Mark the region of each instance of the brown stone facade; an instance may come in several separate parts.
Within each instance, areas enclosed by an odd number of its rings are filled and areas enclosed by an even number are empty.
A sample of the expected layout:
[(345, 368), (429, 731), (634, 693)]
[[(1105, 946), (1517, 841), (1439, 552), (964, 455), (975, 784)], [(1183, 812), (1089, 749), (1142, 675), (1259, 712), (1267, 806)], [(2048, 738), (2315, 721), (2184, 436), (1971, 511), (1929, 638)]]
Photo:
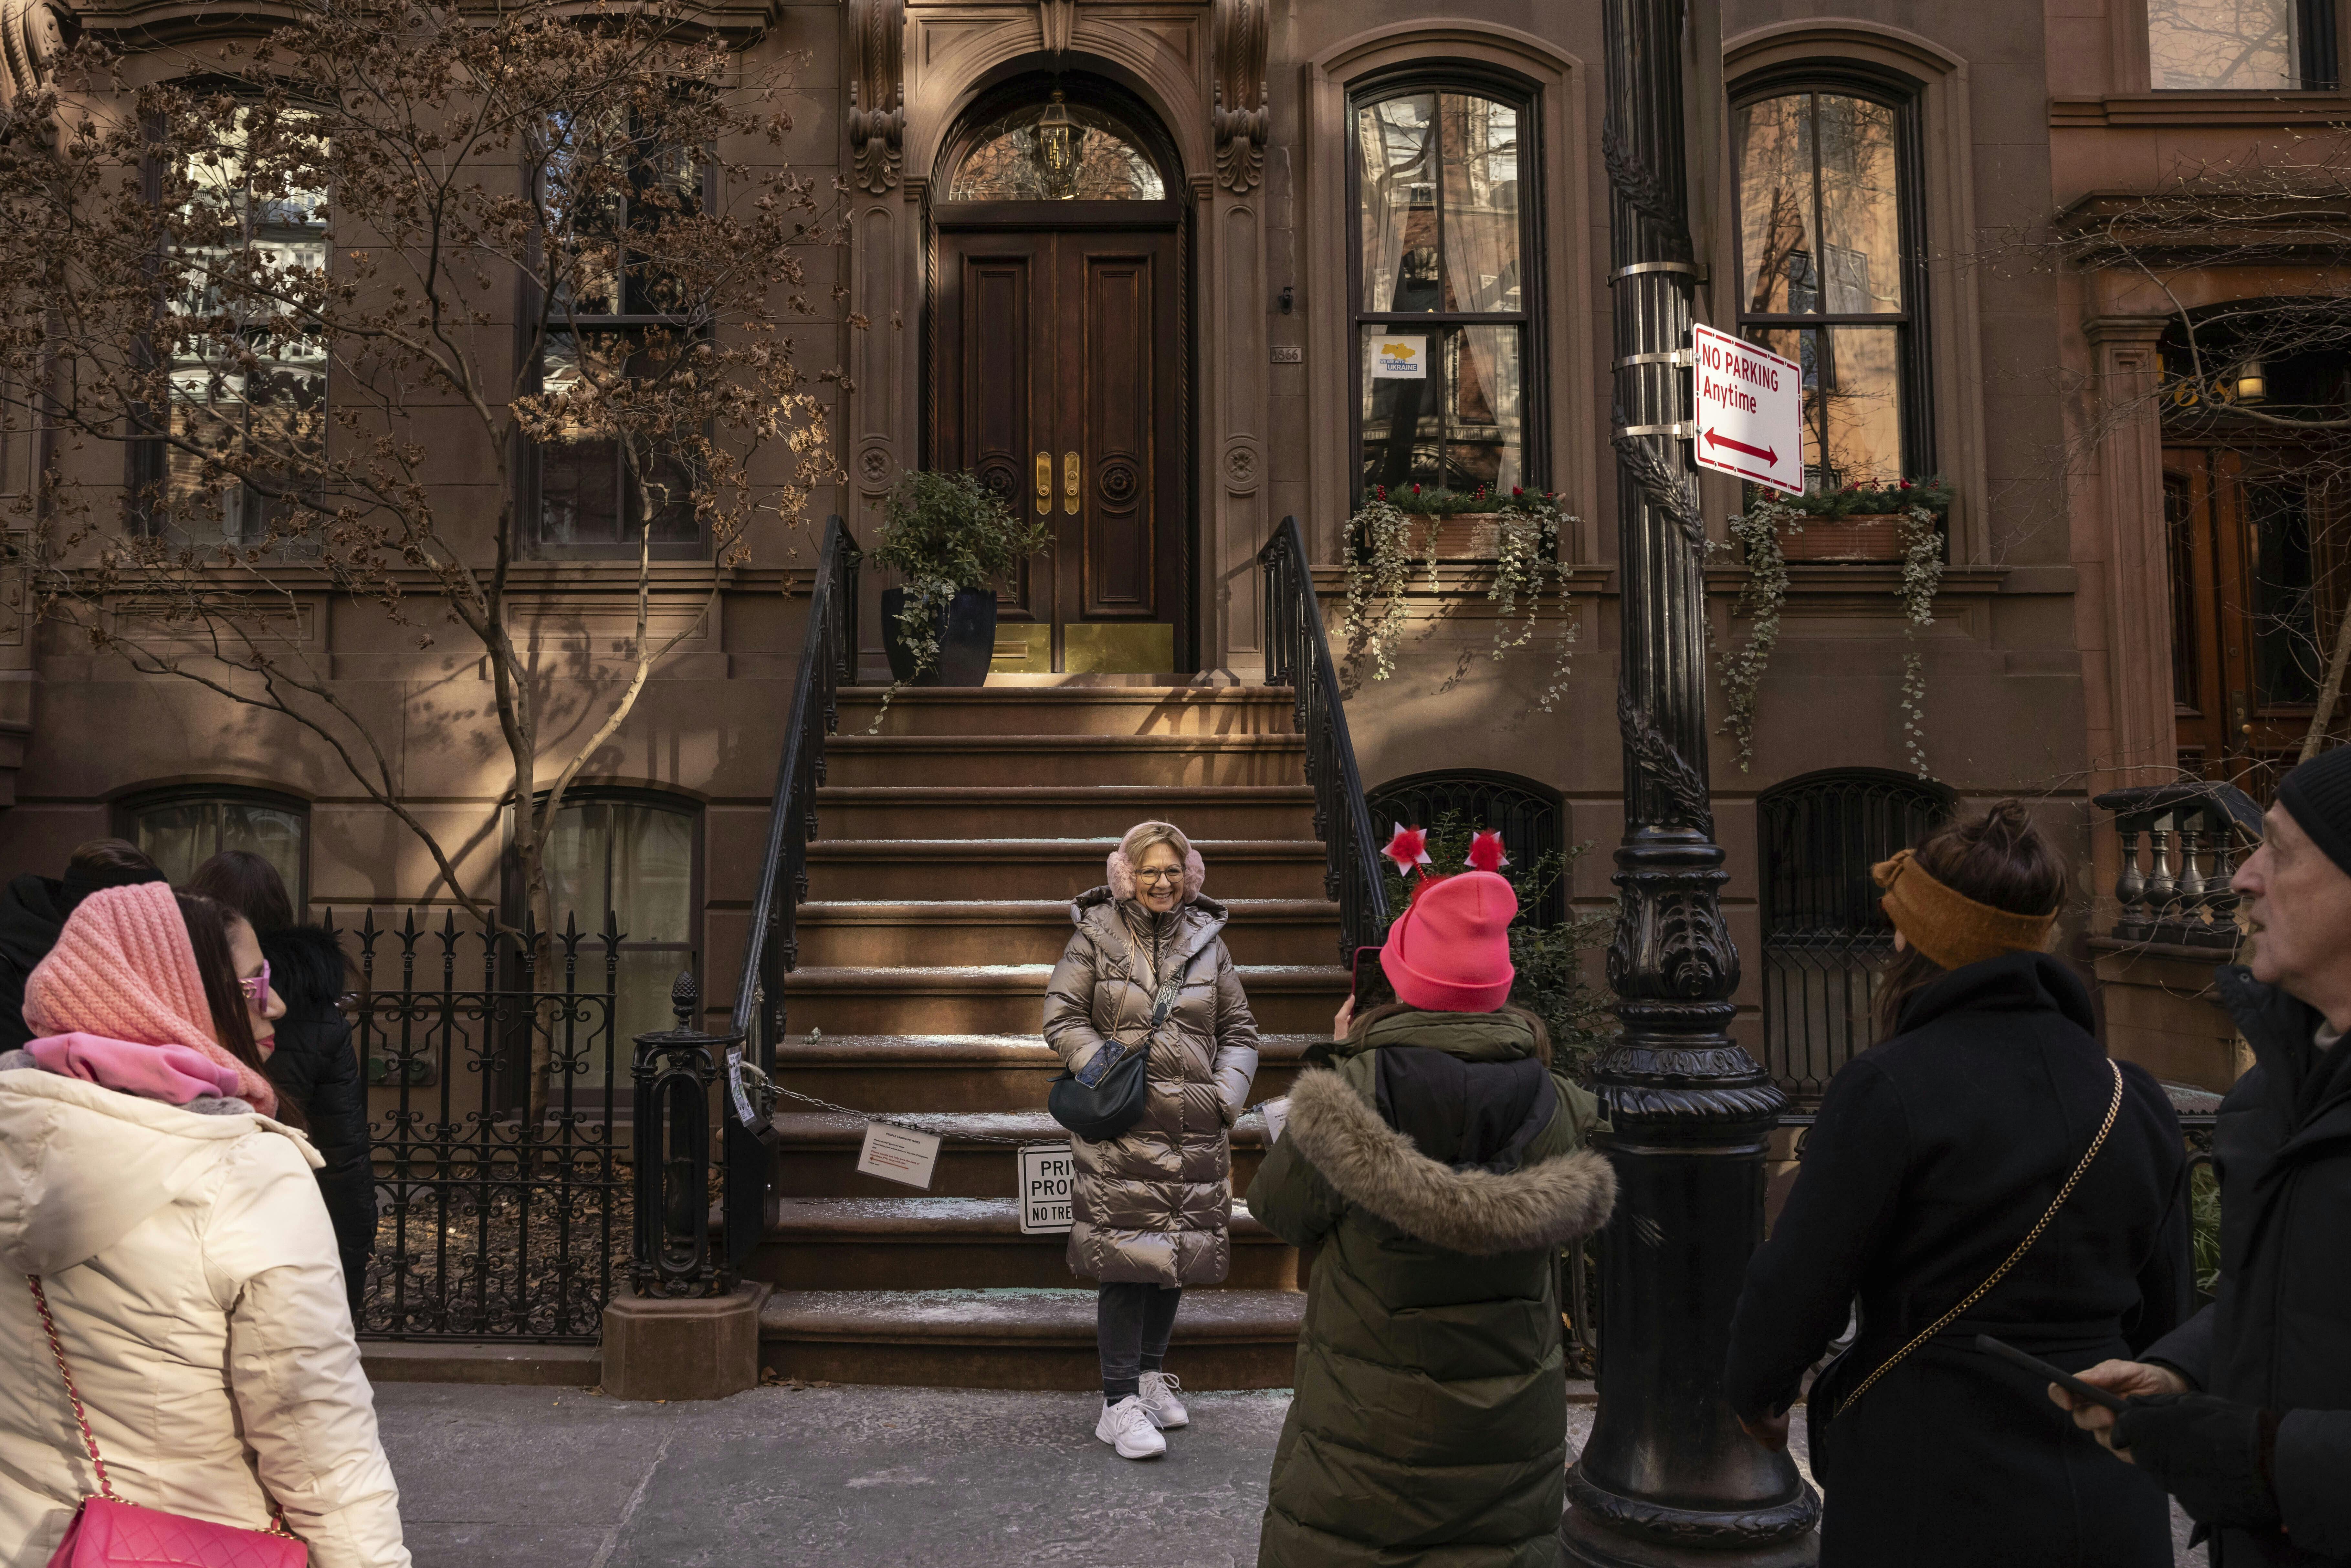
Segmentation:
[[(1555, 798), (1560, 837), (1595, 844), (1571, 893), (1587, 904), (1609, 896), (1607, 851), (1620, 835), (1606, 219), (1597, 9), (1532, 0), (893, 0), (778, 3), (718, 16), (754, 51), (793, 57), (784, 161), (844, 189), (849, 238), (810, 265), (846, 291), (841, 312), (799, 340), (809, 365), (841, 364), (832, 426), (841, 479), (814, 501), (867, 538), (899, 474), (939, 462), (943, 407), (982, 408), (997, 392), (941, 359), (942, 290), (966, 287), (984, 215), (952, 187), (976, 123), (1026, 81), (1067, 83), (1072, 104), (1111, 104), (1161, 163), (1170, 351), (1143, 389), (1169, 419), (1146, 444), (1170, 571), (1146, 623), (1169, 626), (1175, 677), (1244, 685), (1264, 679), (1267, 637), (1257, 554), (1282, 517), (1297, 516), (1334, 601), (1364, 475), (1362, 110), (1383, 91), (1482, 94), (1513, 106), (1520, 255), (1510, 264), (1519, 432), (1502, 473), (1561, 497), (1570, 608), (1500, 662), (1478, 569), (1446, 567), (1441, 591), (1417, 595), (1395, 676), (1364, 685), (1348, 712), (1367, 786), (1443, 770), (1508, 774)], [(2121, 272), (1983, 265), (1986, 236), (2033, 227), (2075, 202), (2157, 181), (2168, 160), (2319, 126), (2351, 113), (2340, 94), (2158, 93), (2149, 84), (2143, 2), (1695, 0), (1697, 24), (1719, 23), (1722, 55), (1694, 65), (1723, 89), (1689, 127), (1700, 180), (1701, 318), (1731, 329), (1745, 277), (1735, 119), (1761, 96), (1811, 93), (1879, 104), (1900, 128), (1903, 468), (1951, 483), (1947, 568), (1932, 625), (1907, 637), (1892, 565), (1795, 564), (1748, 771), (1718, 744), (1711, 776), (1731, 875), (1724, 907), (1746, 965), (1740, 1030), (1761, 1051), (1789, 1002), (1766, 988), (1766, 876), (1805, 896), (1790, 785), (1834, 771), (1888, 787), (1907, 772), (1900, 691), (1905, 650), (1924, 652), (1926, 758), (1949, 800), (2029, 796), (2083, 855), (2067, 939), (2088, 970), (2087, 936), (2110, 925), (2114, 850), (2087, 798), (2173, 765), (2160, 432), (2106, 431), (2086, 466), (2067, 447), (2088, 399), (2155, 375), (2166, 305)], [(410, 834), (356, 793), (337, 758), (288, 727), (179, 682), (141, 677), (27, 621), (19, 580), (0, 574), (0, 862), (53, 872), (69, 846), (176, 801), (270, 802), (301, 824), (308, 903), (341, 913), (435, 897), (431, 865)], [(723, 576), (715, 611), (657, 670), (646, 699), (579, 778), (590, 799), (664, 801), (692, 821), (691, 957), (713, 997), (731, 995), (800, 636), (813, 537), (775, 531)], [(285, 625), (389, 742), (405, 796), (455, 845), (478, 892), (496, 893), (504, 832), (485, 670), (462, 654), (423, 651), (319, 581)], [(632, 611), (633, 563), (572, 559), (531, 564), (523, 618), (562, 723), (590, 724)], [(2200, 1007), (2178, 976), (2100, 958), (2116, 1051), (2170, 1060), (2195, 1015), (2164, 1016), (2147, 988)], [(654, 620), (691, 618), (713, 581), (706, 561), (654, 565)], [(43, 463), (100, 460), (45, 451), (22, 434), (0, 452), (0, 492), (26, 497)], [(1717, 649), (1746, 635), (1729, 607), (1747, 573), (1729, 554), (1708, 573)], [(1558, 637), (1573, 635), (1573, 678), (1556, 713), (1531, 707)], [(85, 26), (162, 25), (175, 7), (87, 0)], [(1828, 237), (1810, 262), (1815, 289), (1891, 288), (1860, 282)], [(882, 676), (878, 578), (864, 580), (862, 675)], [(1715, 538), (1742, 502), (1736, 481), (1708, 475), (1702, 492)], [(1076, 361), (1060, 338), (1029, 372), (1050, 378)], [(2226, 1078), (2223, 1045), (2182, 1075)], [(2230, 298), (2243, 280), (2211, 277), (2205, 298)]]

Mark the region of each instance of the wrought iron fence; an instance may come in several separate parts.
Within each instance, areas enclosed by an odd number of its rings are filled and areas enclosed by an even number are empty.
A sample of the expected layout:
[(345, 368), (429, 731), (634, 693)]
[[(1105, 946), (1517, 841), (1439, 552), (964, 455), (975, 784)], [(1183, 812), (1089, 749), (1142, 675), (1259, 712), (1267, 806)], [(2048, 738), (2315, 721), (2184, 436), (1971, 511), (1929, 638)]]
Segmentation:
[(1292, 686), (1296, 725), (1306, 744), (1306, 772), (1315, 792), (1314, 831), (1326, 847), (1326, 894), (1340, 904), (1341, 962), (1351, 962), (1357, 947), (1379, 942), (1387, 928), (1388, 915), (1373, 830), (1302, 534), (1294, 516), (1285, 517), (1259, 557), (1271, 623), (1268, 683)]
[[(632, 1232), (630, 1181), (612, 1123), (629, 1100), (622, 1061), (630, 1046), (613, 1036), (622, 934), (611, 914), (592, 937), (570, 924), (547, 943), (547, 972), (539, 972), (531, 932), (517, 938), (409, 912), (396, 927), (381, 926), (371, 910), (355, 932), (359, 986), (347, 1003), (371, 1097), (371, 1148), (376, 1181), (379, 1225), (358, 1330), (363, 1338), (594, 1342)], [(534, 1063), (544, 1071), (544, 1110), (530, 1115)]]

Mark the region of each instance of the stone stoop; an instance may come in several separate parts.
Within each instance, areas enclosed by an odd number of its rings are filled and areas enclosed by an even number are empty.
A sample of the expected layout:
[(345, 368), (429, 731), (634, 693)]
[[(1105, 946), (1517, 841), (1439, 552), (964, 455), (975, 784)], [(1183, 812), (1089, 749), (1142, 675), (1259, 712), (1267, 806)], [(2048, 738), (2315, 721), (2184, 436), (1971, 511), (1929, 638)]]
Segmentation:
[[(1160, 817), (1192, 835), (1208, 865), (1207, 893), (1231, 910), (1225, 936), (1263, 1034), (1253, 1101), (1282, 1093), (1347, 990), (1299, 740), (1286, 688), (1021, 685), (899, 692), (872, 736), (879, 688), (843, 691), (798, 926), (800, 966), (787, 981), (789, 1037), (778, 1048), (778, 1084), (835, 1104), (909, 1119), (944, 1139), (931, 1187), (921, 1191), (857, 1173), (864, 1122), (784, 1097), (777, 1108), (777, 1186), (749, 1277), (775, 1287), (760, 1312), (761, 1363), (780, 1376), (828, 1382), (1071, 1390), (1096, 1385), (1093, 1288), (1068, 1271), (1064, 1237), (1020, 1233), (1014, 1143), (1067, 1141), (1043, 1110), (1048, 1084), (1061, 1064), (1038, 1032), (1048, 976), (1069, 937), (1071, 898), (1103, 882), (1103, 860), (1134, 821)], [(1168, 1366), (1192, 1388), (1287, 1386), (1303, 1302), (1298, 1255), (1248, 1215), (1245, 1192), (1265, 1152), (1254, 1119), (1234, 1132), (1233, 1270), (1223, 1286), (1187, 1292)]]

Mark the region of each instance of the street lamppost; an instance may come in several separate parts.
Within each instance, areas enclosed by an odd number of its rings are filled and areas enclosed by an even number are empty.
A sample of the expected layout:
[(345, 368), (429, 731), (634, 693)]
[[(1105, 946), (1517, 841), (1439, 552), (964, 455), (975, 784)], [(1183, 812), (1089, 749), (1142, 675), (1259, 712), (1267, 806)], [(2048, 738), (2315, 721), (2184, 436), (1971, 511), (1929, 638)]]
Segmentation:
[(1729, 1568), (1779, 1568), (1814, 1561), (1819, 1500), (1786, 1454), (1771, 1454), (1740, 1432), (1719, 1393), (1729, 1319), (1762, 1219), (1764, 1148), (1786, 1099), (1728, 1032), (1739, 960), (1718, 908), (1724, 852), (1713, 838), (1705, 714), (1704, 528), (1691, 454), (1687, 363), (1698, 265), (1687, 220), (1682, 41), (1686, 0), (1604, 0), (1607, 101), (1602, 151), (1610, 183), (1614, 447), (1618, 482), (1621, 667), (1617, 707), (1624, 748), (1625, 831), (1615, 856), (1621, 910), (1606, 965), (1623, 1030), (1596, 1068), (1621, 1197), (1603, 1241), (1604, 1340), (1594, 1429), (1569, 1479), (1570, 1509), (1561, 1531), (1571, 1560), (1618, 1568), (1706, 1563)]

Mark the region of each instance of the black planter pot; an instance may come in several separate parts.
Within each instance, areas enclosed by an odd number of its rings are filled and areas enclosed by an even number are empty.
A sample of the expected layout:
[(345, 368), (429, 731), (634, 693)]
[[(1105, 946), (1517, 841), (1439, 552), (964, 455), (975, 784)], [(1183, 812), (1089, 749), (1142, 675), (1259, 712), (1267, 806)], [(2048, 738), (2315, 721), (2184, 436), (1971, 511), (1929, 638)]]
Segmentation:
[(951, 600), (940, 619), (940, 653), (934, 667), (918, 674), (914, 674), (914, 652), (904, 644), (900, 623), (905, 595), (904, 588), (889, 588), (882, 593), (883, 624), (886, 656), (894, 680), (914, 686), (983, 686), (993, 654), (998, 609), (997, 592), (991, 588), (960, 590)]

